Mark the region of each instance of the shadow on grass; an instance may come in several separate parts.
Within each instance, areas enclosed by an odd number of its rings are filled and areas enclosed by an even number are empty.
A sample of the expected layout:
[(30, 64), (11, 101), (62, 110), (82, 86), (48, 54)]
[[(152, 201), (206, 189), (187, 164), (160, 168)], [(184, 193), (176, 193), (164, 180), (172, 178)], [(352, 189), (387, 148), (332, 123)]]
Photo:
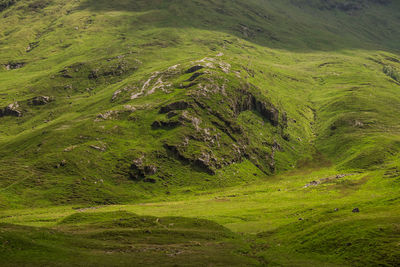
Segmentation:
[[(362, 9), (352, 13), (341, 10), (320, 9), (310, 4), (301, 4), (297, 1), (276, 1), (238, 0), (234, 1), (220, 0), (120, 0), (116, 1), (100, 0), (86, 0), (79, 6), (78, 10), (90, 9), (95, 12), (120, 11), (137, 12), (139, 21), (150, 27), (195, 28), (205, 30), (216, 31), (229, 34), (269, 48), (284, 49), (293, 51), (334, 50), (354, 48), (398, 50), (397, 45), (400, 41), (400, 33), (397, 29), (400, 24), (400, 18), (395, 15), (400, 5), (377, 2)], [(381, 23), (376, 23), (375, 17), (385, 17)], [(388, 31), (393, 31), (389, 35)]]

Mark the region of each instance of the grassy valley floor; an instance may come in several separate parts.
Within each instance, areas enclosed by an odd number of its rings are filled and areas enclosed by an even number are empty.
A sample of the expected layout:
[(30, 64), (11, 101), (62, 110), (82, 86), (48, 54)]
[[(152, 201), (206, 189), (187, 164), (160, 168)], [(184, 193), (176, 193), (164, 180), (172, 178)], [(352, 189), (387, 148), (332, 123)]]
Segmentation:
[(379, 170), (362, 173), (338, 172), (330, 168), (321, 170), (307, 169), (277, 176), (264, 178), (257, 182), (210, 192), (188, 192), (184, 195), (171, 196), (168, 201), (106, 206), (67, 206), (37, 209), (27, 209), (4, 211), (1, 216), (2, 230), (0, 234), (0, 263), (4, 266), (29, 265), (101, 265), (127, 265), (194, 266), (255, 266), (267, 264), (273, 266), (375, 266), (380, 265), (395, 266), (400, 260), (400, 180), (389, 171)]

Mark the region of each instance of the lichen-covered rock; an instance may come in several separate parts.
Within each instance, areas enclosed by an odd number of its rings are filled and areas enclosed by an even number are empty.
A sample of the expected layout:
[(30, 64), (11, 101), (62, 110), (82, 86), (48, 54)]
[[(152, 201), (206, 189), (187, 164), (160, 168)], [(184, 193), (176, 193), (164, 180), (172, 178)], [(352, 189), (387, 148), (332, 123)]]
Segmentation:
[(14, 102), (5, 107), (1, 109), (0, 110), (0, 117), (8, 116), (21, 117), (22, 115), (22, 110), (21, 112), (20, 107), (18, 103), (19, 102)]
[(28, 101), (29, 105), (36, 106), (45, 105), (55, 100), (53, 99), (55, 98), (48, 96), (36, 96)]

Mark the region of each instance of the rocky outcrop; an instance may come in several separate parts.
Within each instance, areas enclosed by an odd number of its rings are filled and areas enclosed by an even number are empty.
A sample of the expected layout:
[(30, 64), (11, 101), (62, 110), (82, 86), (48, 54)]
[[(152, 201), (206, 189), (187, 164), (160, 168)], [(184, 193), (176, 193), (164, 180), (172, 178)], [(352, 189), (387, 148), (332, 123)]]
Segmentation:
[(167, 153), (174, 157), (180, 161), (185, 164), (190, 164), (193, 168), (207, 173), (213, 175), (215, 174), (216, 170), (222, 167), (221, 161), (216, 158), (211, 152), (203, 152), (199, 155), (195, 155), (189, 156), (185, 154), (184, 148), (180, 146), (174, 145), (165, 144), (164, 147), (167, 151)]
[(325, 183), (340, 179), (345, 177), (355, 175), (353, 174), (340, 174), (333, 176), (324, 178), (319, 180), (316, 180), (312, 181), (304, 186), (304, 188), (309, 188), (307, 187), (316, 186)]
[[(273, 104), (261, 89), (234, 75), (230, 65), (211, 58), (206, 58), (191, 64), (190, 68), (171, 67), (164, 71), (155, 72), (145, 80), (116, 91), (112, 97), (112, 101), (126, 100), (131, 101), (141, 97), (145, 97), (155, 92), (168, 94), (179, 89), (185, 88), (178, 97), (168, 97), (170, 101), (159, 106), (158, 113), (149, 126), (154, 130), (159, 132), (153, 134), (161, 136), (164, 150), (160, 150), (141, 152), (144, 156), (133, 161), (119, 164), (118, 168), (122, 174), (136, 181), (155, 182), (154, 177), (169, 179), (170, 175), (167, 170), (161, 169), (157, 170), (156, 166), (163, 166), (170, 161), (188, 166), (196, 172), (203, 172), (209, 175), (215, 175), (218, 170), (235, 163), (239, 163), (245, 160), (249, 160), (264, 173), (271, 174), (275, 172), (278, 165), (277, 153), (286, 149), (289, 138), (284, 131), (292, 121), (286, 113)], [(265, 133), (265, 137), (261, 137), (254, 125), (266, 126), (266, 130), (271, 132)], [(114, 113), (101, 114), (97, 119), (102, 120), (113, 117), (117, 118)], [(246, 116), (254, 118), (254, 124), (247, 123)], [(187, 80), (186, 74), (190, 74), (195, 78)], [(200, 78), (198, 76), (207, 73)]]
[[(206, 70), (210, 75), (200, 80), (195, 80), (193, 86), (187, 94), (192, 99), (173, 102), (162, 106), (158, 114), (167, 114), (168, 120), (163, 119), (155, 121), (152, 125), (153, 129), (166, 129), (180, 126), (184, 127), (184, 131), (190, 132), (180, 145), (173, 141), (164, 146), (168, 154), (185, 164), (189, 164), (195, 169), (206, 172), (212, 175), (219, 169), (234, 163), (249, 159), (261, 170), (266, 173), (273, 173), (275, 169), (275, 152), (284, 150), (277, 141), (259, 148), (249, 146), (246, 130), (237, 120), (241, 113), (248, 111), (252, 111), (258, 114), (262, 118), (263, 122), (267, 122), (276, 127), (283, 140), (289, 141), (289, 136), (282, 130), (288, 127), (289, 118), (285, 112), (281, 112), (264, 96), (257, 93), (261, 90), (248, 83), (242, 83), (237, 87), (231, 85), (233, 81), (221, 77), (212, 72), (218, 62), (214, 60), (213, 66)], [(192, 73), (205, 68), (196, 65), (183, 73)]]
[(200, 156), (194, 161), (194, 166), (199, 167), (205, 170), (210, 174), (213, 175), (215, 174), (215, 170), (220, 168), (221, 167), (217, 158), (210, 152), (202, 152)]
[(28, 104), (32, 106), (38, 106), (45, 105), (55, 100), (53, 99), (55, 98), (48, 96), (38, 96), (33, 98), (29, 100), (28, 99)]
[(246, 100), (246, 97), (242, 103), (241, 102), (239, 108), (240, 112), (248, 110), (253, 110), (259, 112), (262, 117), (267, 120), (274, 126), (278, 126), (279, 124), (279, 110), (273, 105), (272, 104), (265, 101), (259, 100), (253, 95), (252, 94), (248, 94)]
[(25, 62), (9, 62), (9, 63), (4, 65), (4, 66), (6, 69), (7, 70), (12, 70), (19, 69), (25, 66)]
[(95, 122), (103, 121), (108, 120), (112, 118), (120, 113), (120, 111), (114, 110), (110, 110), (112, 111), (107, 111), (103, 113), (97, 115), (96, 120), (95, 118)]
[(156, 181), (157, 180), (148, 177), (156, 174), (158, 170), (156, 166), (154, 165), (148, 165), (144, 164), (144, 160), (143, 157), (142, 157), (132, 161), (129, 172), (130, 178), (136, 181), (140, 181), (141, 180), (145, 182), (155, 183)]
[(21, 112), (20, 107), (18, 103), (19, 102), (15, 102), (1, 109), (0, 110), (0, 117), (8, 116), (21, 117), (22, 115), (22, 110)]

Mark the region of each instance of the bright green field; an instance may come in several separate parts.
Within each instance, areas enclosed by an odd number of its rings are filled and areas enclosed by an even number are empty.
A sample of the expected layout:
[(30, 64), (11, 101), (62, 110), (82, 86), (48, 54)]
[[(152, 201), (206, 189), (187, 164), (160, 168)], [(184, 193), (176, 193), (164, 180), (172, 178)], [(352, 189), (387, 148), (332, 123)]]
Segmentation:
[[(399, 266), (400, 257), (400, 1), (368, 0), (231, 0), (114, 0), (0, 0), (0, 266), (371, 266)], [(18, 104), (19, 117), (2, 113), (12, 103)], [(34, 104), (33, 98), (42, 96), (51, 97), (48, 103)], [(314, 180), (318, 185), (304, 187)]]
[[(128, 265), (132, 262), (136, 264), (215, 266), (236, 265), (240, 266), (265, 264), (291, 266), (307, 266), (311, 265), (326, 266), (396, 265), (399, 261), (400, 219), (399, 180), (381, 171), (362, 173), (336, 180), (327, 181), (317, 186), (303, 187), (310, 181), (332, 176), (335, 172), (329, 169), (309, 170), (266, 178), (261, 181), (212, 192), (189, 193), (166, 201), (124, 205), (98, 206), (72, 206), (6, 211), (1, 218), (4, 229), (1, 234), (3, 256), (1, 260), (4, 264), (12, 262), (18, 263), (28, 254), (30, 264), (50, 263), (56, 265), (76, 265), (96, 264), (101, 257), (100, 265)], [(198, 234), (199, 219), (210, 220)], [(138, 220), (136, 216), (146, 216), (147, 221)], [(360, 209), (359, 213), (351, 212), (356, 207)], [(212, 225), (211, 220), (222, 226)], [(222, 233), (216, 234), (215, 226)], [(138, 250), (147, 252), (137, 255)], [(181, 217), (197, 219), (192, 221)], [(152, 251), (156, 246), (158, 253)]]

